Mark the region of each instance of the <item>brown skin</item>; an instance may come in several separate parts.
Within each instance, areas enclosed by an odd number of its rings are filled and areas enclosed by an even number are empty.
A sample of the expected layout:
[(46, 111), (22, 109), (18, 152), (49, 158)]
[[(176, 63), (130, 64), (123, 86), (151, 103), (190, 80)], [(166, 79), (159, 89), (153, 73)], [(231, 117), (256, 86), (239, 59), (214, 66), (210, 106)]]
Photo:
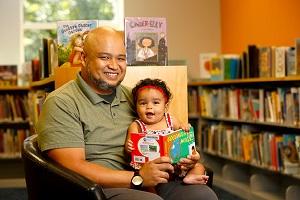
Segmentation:
[[(84, 44), (84, 51), (81, 57), (83, 65), (81, 72), (81, 76), (94, 91), (99, 94), (111, 94), (115, 87), (120, 84), (124, 77), (126, 72), (125, 49), (123, 36), (118, 32), (113, 29), (101, 27), (93, 30), (89, 33)], [(133, 171), (115, 170), (96, 164), (86, 161), (84, 148), (61, 148), (59, 149), (53, 149), (48, 151), (49, 157), (64, 166), (80, 174), (105, 187), (130, 187), (130, 182), (133, 175)], [(170, 162), (170, 158), (166, 157), (161, 157), (144, 165), (140, 171), (140, 173), (144, 180), (143, 185), (146, 186), (154, 186), (160, 183), (164, 183), (168, 182), (169, 176), (169, 172), (173, 173), (174, 169)], [(95, 83), (100, 81), (100, 84)]]

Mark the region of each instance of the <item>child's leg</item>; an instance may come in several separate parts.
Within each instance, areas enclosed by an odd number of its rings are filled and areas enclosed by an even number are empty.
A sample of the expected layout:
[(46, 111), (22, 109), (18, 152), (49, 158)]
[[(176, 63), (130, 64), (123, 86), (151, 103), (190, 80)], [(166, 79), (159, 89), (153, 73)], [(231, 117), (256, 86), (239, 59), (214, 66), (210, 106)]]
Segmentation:
[(184, 176), (183, 182), (187, 184), (206, 184), (207, 180), (208, 180), (208, 176), (205, 175), (205, 169), (203, 165), (199, 163), (197, 163), (194, 168), (190, 169), (185, 177)]

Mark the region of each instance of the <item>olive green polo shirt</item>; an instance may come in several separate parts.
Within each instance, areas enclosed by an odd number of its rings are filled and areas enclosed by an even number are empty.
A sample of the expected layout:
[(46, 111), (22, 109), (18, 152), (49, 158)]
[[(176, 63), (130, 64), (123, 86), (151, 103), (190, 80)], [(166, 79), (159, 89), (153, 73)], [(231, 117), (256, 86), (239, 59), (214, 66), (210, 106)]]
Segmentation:
[(79, 148), (85, 148), (86, 160), (103, 165), (110, 168), (117, 169), (124, 169), (128, 164), (124, 154), (124, 146), (126, 137), (127, 129), (130, 124), (135, 118), (132, 99), (130, 90), (123, 86), (116, 87), (116, 96), (111, 104), (107, 102), (92, 90), (90, 86), (81, 78), (80, 74), (77, 74), (77, 79), (66, 84), (48, 95), (43, 105), (36, 128), (38, 135), (38, 143), (42, 151), (58, 148), (66, 148), (70, 147)]

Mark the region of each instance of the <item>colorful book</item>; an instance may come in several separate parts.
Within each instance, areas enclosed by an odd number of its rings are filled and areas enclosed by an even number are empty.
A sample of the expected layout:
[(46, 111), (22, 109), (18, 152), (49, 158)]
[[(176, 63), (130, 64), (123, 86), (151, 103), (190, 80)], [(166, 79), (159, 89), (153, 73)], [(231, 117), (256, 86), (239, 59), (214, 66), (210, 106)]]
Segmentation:
[(166, 22), (166, 18), (150, 17), (125, 17), (125, 41), (127, 56), (127, 64), (132, 66), (137, 65), (168, 65), (168, 48), (167, 43)]
[(259, 77), (271, 77), (272, 75), (272, 54), (271, 47), (258, 47), (259, 53)]
[(222, 81), (224, 78), (224, 71), (223, 60), (220, 56), (216, 56), (211, 59), (211, 70), (210, 72), (211, 80), (216, 81)]
[(181, 129), (172, 132), (166, 135), (149, 134), (139, 133), (131, 133), (131, 139), (133, 143), (134, 150), (131, 153), (131, 158), (133, 163), (142, 164), (155, 159), (163, 156), (167, 156), (171, 158), (172, 163), (178, 163), (181, 158), (185, 158), (196, 150), (195, 143), (194, 130), (191, 126), (190, 132), (186, 132)]
[(211, 79), (212, 63), (212, 58), (216, 57), (217, 55), (217, 53), (200, 53), (199, 56), (199, 60), (200, 66), (199, 64), (200, 70), (200, 79), (207, 80)]
[(80, 56), (82, 51), (83, 43), (83, 41), (87, 33), (92, 29), (97, 27), (98, 25), (98, 20), (71, 20), (69, 21), (58, 21), (57, 24), (57, 30), (58, 52), (58, 62), (59, 66), (63, 65), (70, 66), (81, 66)]

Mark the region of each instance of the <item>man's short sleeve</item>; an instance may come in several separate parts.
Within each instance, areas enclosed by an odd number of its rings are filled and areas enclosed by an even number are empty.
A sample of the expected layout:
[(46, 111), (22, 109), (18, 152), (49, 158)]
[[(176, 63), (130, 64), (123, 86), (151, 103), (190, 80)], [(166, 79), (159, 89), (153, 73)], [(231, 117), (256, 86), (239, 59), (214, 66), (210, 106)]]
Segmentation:
[(42, 151), (56, 148), (79, 147), (84, 148), (84, 138), (82, 129), (77, 109), (75, 103), (67, 96), (50, 95), (47, 98), (43, 105), (36, 128), (36, 132), (38, 133), (38, 143)]

